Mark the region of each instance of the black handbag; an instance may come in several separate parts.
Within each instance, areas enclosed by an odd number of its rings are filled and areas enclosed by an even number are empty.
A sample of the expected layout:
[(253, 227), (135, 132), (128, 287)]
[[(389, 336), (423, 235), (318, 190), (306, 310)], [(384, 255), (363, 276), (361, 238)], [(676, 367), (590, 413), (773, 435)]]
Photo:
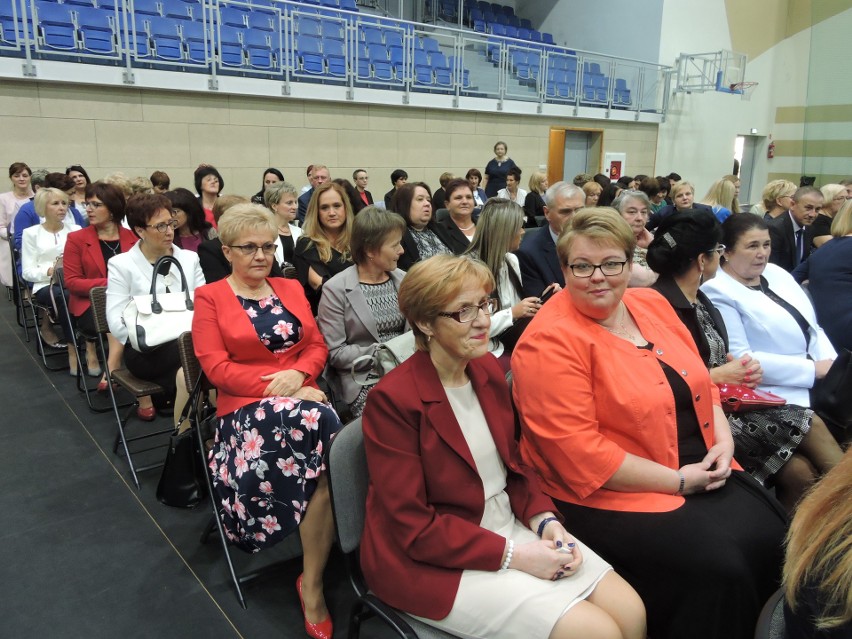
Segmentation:
[(205, 495), (206, 480), (203, 474), (208, 471), (199, 451), (195, 429), (200, 427), (196, 414), (203, 409), (196, 410), (201, 394), (200, 379), (184, 407), (179, 424), (189, 417), (191, 426), (182, 432), (175, 431), (170, 437), (169, 445), (161, 476), (157, 488), (156, 495), (159, 501), (166, 505), (181, 508), (193, 508), (201, 502)]
[(830, 424), (845, 430), (852, 427), (852, 355), (848, 349), (842, 349), (832, 364), (826, 376), (815, 384), (811, 392), (811, 408), (821, 417)]

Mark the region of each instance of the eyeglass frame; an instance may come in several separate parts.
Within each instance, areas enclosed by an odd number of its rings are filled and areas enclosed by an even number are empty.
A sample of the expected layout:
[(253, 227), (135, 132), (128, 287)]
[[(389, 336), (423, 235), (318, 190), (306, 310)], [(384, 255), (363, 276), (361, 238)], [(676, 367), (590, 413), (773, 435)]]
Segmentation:
[[(248, 257), (255, 257), (259, 248), (264, 256), (271, 256), (275, 254), (277, 246), (273, 241), (262, 245), (256, 245), (252, 243), (241, 245), (225, 245), (232, 249), (239, 249), (241, 255)], [(252, 248), (251, 252), (245, 252)]]
[[(584, 266), (591, 266), (593, 267), (591, 271), (588, 275), (577, 275), (574, 269), (579, 264), (565, 264), (566, 267), (570, 269), (573, 276), (580, 279), (587, 279), (591, 278), (596, 270), (599, 269), (604, 277), (614, 277), (622, 274), (624, 270), (624, 266), (628, 263), (628, 260), (621, 261), (611, 260), (607, 260), (606, 262), (598, 264), (584, 263), (580, 263)], [(604, 264), (619, 264), (620, 268), (618, 272), (614, 273), (605, 273), (603, 269)]]
[(102, 207), (106, 207), (106, 204), (102, 202), (89, 201), (85, 201), (82, 203), (84, 208), (92, 208), (93, 210), (97, 210)]
[(165, 234), (170, 227), (173, 231), (178, 229), (179, 223), (176, 219), (172, 218), (169, 222), (162, 222), (155, 225), (146, 224), (143, 228), (152, 228), (156, 230), (161, 234)]
[(726, 249), (727, 248), (725, 244), (719, 243), (716, 247), (705, 252), (707, 253), (711, 253), (715, 252), (719, 254), (720, 255), (722, 255)]
[[(471, 323), (477, 319), (479, 315), (479, 311), (483, 311), (488, 317), (497, 311), (498, 301), (494, 298), (488, 298), (479, 304), (469, 305), (463, 307), (457, 311), (453, 312), (448, 312), (442, 311), (438, 312), (438, 316), (452, 319), (461, 324)], [(476, 313), (469, 319), (462, 319), (462, 314), (470, 311), (470, 309), (476, 309)]]

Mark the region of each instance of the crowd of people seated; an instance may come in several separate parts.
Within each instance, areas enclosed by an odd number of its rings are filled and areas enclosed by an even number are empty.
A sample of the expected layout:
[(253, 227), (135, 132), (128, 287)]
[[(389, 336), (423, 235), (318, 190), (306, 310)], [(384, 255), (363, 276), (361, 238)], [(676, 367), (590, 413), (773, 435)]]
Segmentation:
[[(154, 273), (158, 259), (169, 255), (179, 263), (194, 301), (193, 338), (202, 369), (216, 389), (217, 427), (208, 462), (228, 538), (244, 551), (259, 552), (298, 529), (304, 550), (304, 570), (296, 583), (309, 636), (327, 638), (333, 632), (322, 577), (334, 536), (326, 468), (328, 447), (345, 422), (361, 415), (371, 479), (361, 557), (369, 587), (385, 601), (456, 636), (479, 637), (750, 638), (763, 604), (780, 585), (789, 515), (801, 509), (803, 522), (789, 533), (792, 545), (813, 534), (808, 500), (825, 500), (822, 481), (848, 494), (851, 478), (839, 474), (850, 435), (811, 408), (811, 393), (852, 339), (852, 179), (816, 188), (776, 179), (765, 186), (758, 209), (741, 208), (737, 176), (720, 177), (697, 204), (694, 185), (678, 175), (610, 178), (585, 174), (549, 184), (545, 171), (533, 170), (528, 193), (503, 141), (485, 168), (441, 175), (438, 193), (396, 168), (383, 203), (371, 196), (367, 168), (335, 180), (324, 164), (309, 165), (303, 190), (272, 166), (262, 173), (262, 189), (252, 196), (223, 193), (224, 181), (215, 166), (199, 165), (192, 190), (174, 185), (162, 170), (145, 179), (113, 174), (92, 180), (83, 166), (35, 174), (21, 161), (9, 167), (12, 190), (0, 195), (0, 279), (11, 287), (14, 254), (29, 293), (44, 308), (63, 295), (69, 312), (44, 313), (39, 337), (47, 347), (68, 349), (69, 371), (99, 378), (98, 391), (107, 391), (104, 365), (162, 386), (163, 395), (138, 398), (137, 418), (149, 421), (173, 411), (176, 428), (187, 397), (176, 340), (144, 353), (133, 348), (121, 314), (134, 295), (181, 289), (181, 276), (169, 264)], [(799, 627), (851, 628), (852, 606), (820, 590), (852, 581), (852, 545), (840, 543), (829, 559), (810, 553), (811, 571), (796, 558), (787, 570), (788, 618)], [(723, 412), (720, 383), (773, 392), (787, 403), (744, 413)], [(416, 352), (384, 377), (369, 377), (379, 345), (408, 335)], [(89, 291), (106, 286), (109, 353), (100, 362)], [(81, 335), (79, 352), (67, 345), (71, 331)], [(62, 258), (65, 289), (52, 277)]]

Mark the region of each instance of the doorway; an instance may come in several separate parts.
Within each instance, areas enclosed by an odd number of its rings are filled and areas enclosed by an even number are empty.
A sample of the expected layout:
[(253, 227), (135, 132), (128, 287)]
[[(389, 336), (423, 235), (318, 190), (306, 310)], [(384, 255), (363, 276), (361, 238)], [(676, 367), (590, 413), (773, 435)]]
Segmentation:
[(548, 179), (550, 184), (563, 180), (571, 181), (577, 174), (586, 173), (593, 175), (601, 171), (603, 142), (603, 129), (576, 129), (552, 128), (550, 134), (548, 160)]
[[(741, 205), (757, 203), (752, 198), (753, 182), (758, 155), (758, 151), (764, 147), (766, 142), (765, 136), (749, 135), (741, 135), (736, 137), (734, 155), (735, 165), (739, 167), (740, 188), (739, 201)], [(760, 193), (755, 193), (756, 197), (760, 197)]]

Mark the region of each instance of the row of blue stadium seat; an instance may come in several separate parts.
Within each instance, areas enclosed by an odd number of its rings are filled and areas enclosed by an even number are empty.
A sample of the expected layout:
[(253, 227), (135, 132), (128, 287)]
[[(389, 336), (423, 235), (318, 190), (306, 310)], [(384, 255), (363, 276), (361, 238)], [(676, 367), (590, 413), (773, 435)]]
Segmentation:
[(474, 22), (474, 31), (481, 33), (489, 33), (496, 36), (502, 36), (539, 43), (554, 45), (554, 39), (552, 34), (529, 28), (509, 26), (494, 23)]

